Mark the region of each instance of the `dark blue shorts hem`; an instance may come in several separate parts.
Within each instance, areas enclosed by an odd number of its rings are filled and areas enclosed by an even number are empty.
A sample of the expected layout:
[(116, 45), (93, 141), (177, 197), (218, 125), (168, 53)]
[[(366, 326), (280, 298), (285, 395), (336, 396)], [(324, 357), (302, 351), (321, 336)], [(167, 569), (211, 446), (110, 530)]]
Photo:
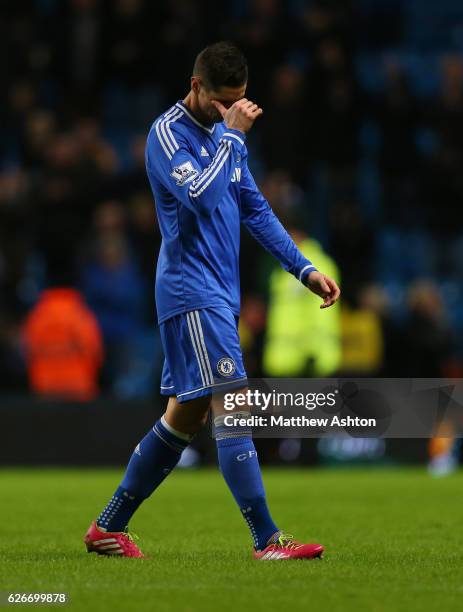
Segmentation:
[(223, 393), (247, 386), (247, 377), (240, 377), (226, 381), (222, 381), (212, 385), (182, 392), (177, 394), (172, 390), (161, 390), (161, 395), (176, 395), (178, 403), (185, 403), (194, 399), (218, 393)]

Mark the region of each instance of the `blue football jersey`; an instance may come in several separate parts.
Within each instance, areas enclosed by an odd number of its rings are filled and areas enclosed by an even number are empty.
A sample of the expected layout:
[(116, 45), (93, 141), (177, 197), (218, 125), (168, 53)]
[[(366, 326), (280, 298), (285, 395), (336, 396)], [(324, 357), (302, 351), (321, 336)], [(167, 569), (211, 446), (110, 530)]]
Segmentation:
[(303, 281), (308, 273), (316, 268), (303, 256), (260, 192), (248, 168), (245, 134), (238, 130), (228, 129), (223, 122), (207, 126), (200, 124), (181, 100), (155, 121), (148, 135), (145, 157), (147, 172), (154, 196), (162, 242), (157, 264), (156, 283), (156, 302), (159, 323), (181, 313), (208, 307), (226, 306), (239, 316), (240, 304), (239, 254), (240, 238), (240, 223), (244, 224), (257, 241), (279, 260), (284, 269)]

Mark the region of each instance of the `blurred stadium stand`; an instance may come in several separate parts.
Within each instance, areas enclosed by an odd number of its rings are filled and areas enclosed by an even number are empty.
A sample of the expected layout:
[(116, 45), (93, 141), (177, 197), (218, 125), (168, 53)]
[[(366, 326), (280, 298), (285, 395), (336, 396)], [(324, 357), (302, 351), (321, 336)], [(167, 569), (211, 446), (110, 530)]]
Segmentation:
[[(141, 432), (148, 430), (164, 410), (162, 406), (149, 400), (120, 400), (108, 399), (95, 402), (52, 402), (35, 398), (24, 398), (16, 397), (3, 402), (1, 415), (2, 431), (9, 433), (3, 436), (0, 448), (0, 466), (103, 466), (124, 465), (139, 440)], [(393, 465), (426, 461), (428, 442), (422, 439), (395, 439), (385, 441), (381, 439), (346, 438), (302, 439), (256, 439), (255, 443), (260, 459), (267, 465), (308, 465), (320, 462), (325, 465)], [(210, 437), (210, 427), (206, 426), (195, 438), (182, 459), (182, 467), (192, 467), (198, 463), (215, 465), (217, 457), (216, 448)], [(446, 446), (452, 445), (452, 440), (446, 439)], [(432, 443), (437, 447), (441, 438)]]
[[(463, 199), (463, 4), (456, 0), (300, 0), (160, 1), (134, 0), (5, 0), (0, 6), (2, 121), (0, 131), (0, 387), (3, 398), (33, 393), (28, 383), (27, 354), (20, 333), (26, 317), (52, 281), (58, 264), (71, 286), (79, 290), (97, 319), (103, 339), (105, 356), (100, 383), (103, 395), (126, 399), (156, 397), (162, 357), (154, 316), (153, 274), (160, 240), (143, 162), (144, 139), (154, 117), (187, 92), (194, 55), (207, 43), (226, 37), (241, 45), (250, 62), (249, 98), (258, 100), (266, 112), (248, 138), (252, 168), (265, 195), (284, 222), (295, 223), (335, 261), (339, 269), (343, 291), (340, 343), (347, 357), (338, 372), (350, 372), (356, 344), (374, 343), (370, 374), (396, 376), (461, 376), (463, 369), (463, 239), (460, 210)], [(242, 334), (248, 373), (255, 377), (266, 373), (263, 365), (270, 274), (275, 265), (248, 236), (243, 236), (243, 299)]]

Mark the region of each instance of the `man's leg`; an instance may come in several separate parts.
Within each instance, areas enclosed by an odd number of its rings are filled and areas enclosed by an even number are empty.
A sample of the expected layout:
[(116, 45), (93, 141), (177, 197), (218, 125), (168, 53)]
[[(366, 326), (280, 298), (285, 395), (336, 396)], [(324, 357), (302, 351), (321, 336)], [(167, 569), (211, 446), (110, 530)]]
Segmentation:
[[(225, 411), (223, 407), (223, 397), (215, 395), (212, 400), (216, 442), (220, 469), (229, 488), (233, 495), (250, 530), (256, 550), (263, 550), (272, 538), (278, 537), (279, 531), (269, 512), (259, 464), (254, 444), (252, 439), (250, 427), (238, 425), (234, 426), (225, 426), (223, 416), (236, 414), (236, 412)], [(240, 416), (249, 416), (249, 412), (242, 412), (246, 409), (241, 408)], [(241, 389), (238, 393), (246, 390)]]
[(175, 397), (170, 397), (166, 412), (155, 424), (136, 447), (130, 460), (122, 482), (107, 505), (101, 513), (97, 520), (98, 527), (109, 532), (120, 532), (126, 529), (130, 519), (142, 502), (150, 496), (174, 468), (177, 464), (183, 451), (189, 443), (194, 435), (199, 431), (206, 421), (210, 404), (210, 396), (205, 396), (183, 403), (178, 403)]

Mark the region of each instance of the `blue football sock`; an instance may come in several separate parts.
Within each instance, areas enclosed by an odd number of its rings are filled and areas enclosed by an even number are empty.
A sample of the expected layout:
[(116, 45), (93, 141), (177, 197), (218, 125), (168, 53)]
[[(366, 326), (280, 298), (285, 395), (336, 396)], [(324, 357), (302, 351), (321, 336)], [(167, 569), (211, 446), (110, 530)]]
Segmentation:
[(152, 494), (177, 464), (183, 451), (189, 443), (191, 437), (176, 431), (167, 424), (163, 416), (140, 442), (135, 449), (130, 460), (123, 480), (106, 507), (97, 519), (98, 526), (112, 532), (123, 531), (127, 528), (130, 519), (142, 502)]
[(230, 427), (223, 424), (224, 417), (217, 417), (214, 421), (219, 464), (222, 474), (236, 501), (250, 529), (256, 550), (262, 550), (266, 546), (268, 541), (278, 530), (269, 513), (257, 455), (251, 435), (251, 429), (247, 427), (237, 426)]

